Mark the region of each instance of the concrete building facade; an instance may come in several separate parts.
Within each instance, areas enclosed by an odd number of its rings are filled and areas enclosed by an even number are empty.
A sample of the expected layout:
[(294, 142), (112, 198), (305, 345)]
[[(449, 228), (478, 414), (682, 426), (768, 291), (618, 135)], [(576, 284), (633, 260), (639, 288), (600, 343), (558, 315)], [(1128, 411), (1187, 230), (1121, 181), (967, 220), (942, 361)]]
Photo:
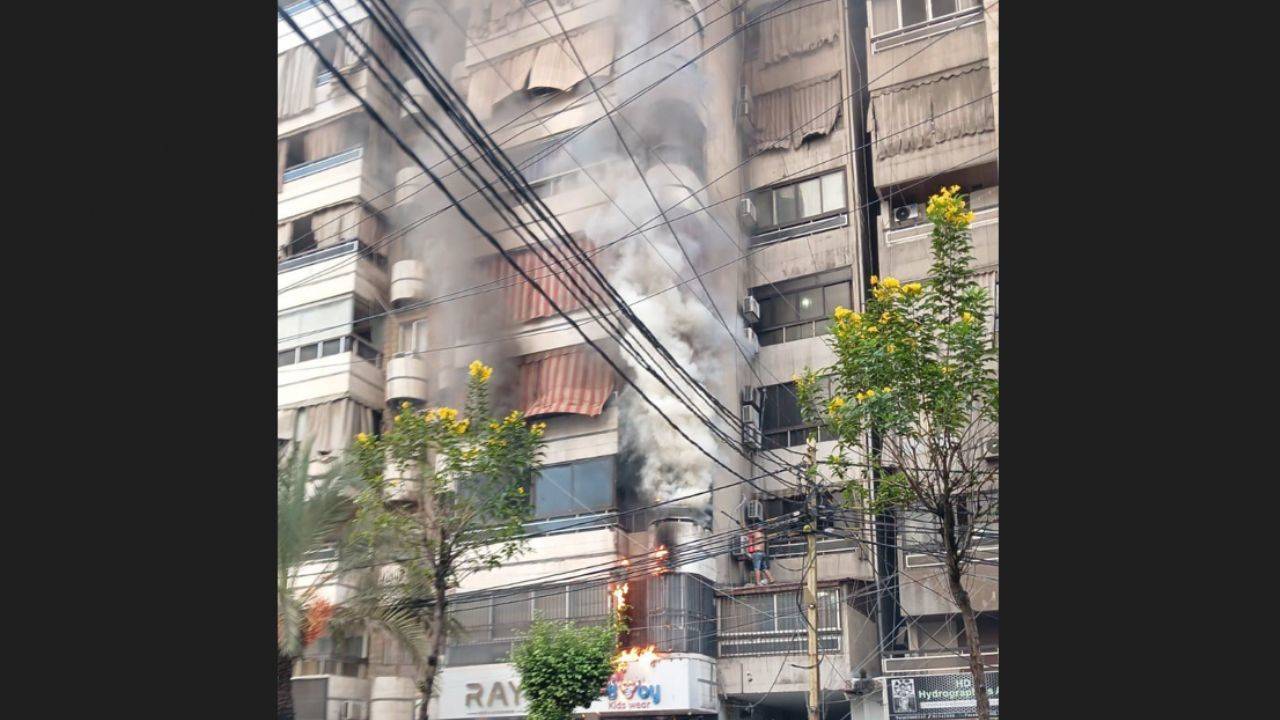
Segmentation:
[[(430, 716), (445, 720), (523, 716), (518, 676), (504, 660), (535, 615), (596, 623), (611, 613), (606, 586), (542, 581), (672, 547), (672, 572), (630, 579), (634, 645), (654, 644), (665, 657), (660, 676), (627, 679), (637, 688), (662, 686), (662, 703), (592, 706), (591, 714), (629, 716), (683, 715), (799, 720), (806, 708), (805, 632), (798, 603), (804, 548), (787, 519), (800, 505), (794, 475), (807, 430), (794, 399), (793, 374), (833, 363), (825, 325), (837, 305), (860, 309), (871, 273), (918, 280), (928, 268), (927, 230), (894, 214), (953, 181), (973, 193), (976, 251), (984, 279), (998, 293), (998, 192), (993, 97), (996, 46), (978, 1), (711, 0), (404, 0), (392, 4), (405, 25), (572, 236), (684, 369), (746, 427), (720, 422), (748, 452), (744, 458), (702, 427), (692, 411), (668, 406), (671, 416), (730, 469), (691, 450), (494, 251), (322, 67), (283, 21), (279, 21), (278, 304), (278, 440), (281, 446), (310, 440), (317, 473), (337, 457), (357, 432), (376, 432), (395, 406), (456, 404), (474, 358), (495, 366), (495, 400), (547, 422), (544, 470), (532, 485), (535, 537), (512, 563), (468, 577), (457, 592), (493, 599), (460, 606)], [(952, 665), (928, 663), (930, 643), (954, 611), (911, 589), (935, 581), (936, 571), (903, 552), (897, 605), (907, 631), (887, 637), (877, 623), (883, 595), (869, 530), (833, 518), (817, 545), (823, 720), (890, 718), (880, 680), (949, 671)], [(446, 173), (453, 167), (421, 131), (423, 122), (444, 117), (354, 0), (304, 0), (285, 8), (354, 87), (423, 159)], [(372, 632), (339, 648), (319, 640), (294, 671), (299, 719), (411, 718), (418, 703), (412, 659), (391, 638)], [(455, 174), (446, 185), (649, 397), (670, 397), (611, 334), (563, 271), (548, 266)], [(768, 528), (775, 584), (755, 586), (741, 545), (683, 565), (679, 545), (740, 536), (756, 525)], [(372, 77), (377, 60), (347, 47), (344, 19), (405, 84), (404, 102)], [(637, 508), (718, 486), (700, 501), (640, 512)], [(994, 572), (982, 596), (984, 623), (998, 622)], [(513, 603), (510, 585), (528, 582), (523, 601)], [(707, 416), (716, 414), (710, 400), (693, 403)], [(947, 114), (957, 98), (980, 101)], [(823, 436), (819, 455), (835, 447)]]

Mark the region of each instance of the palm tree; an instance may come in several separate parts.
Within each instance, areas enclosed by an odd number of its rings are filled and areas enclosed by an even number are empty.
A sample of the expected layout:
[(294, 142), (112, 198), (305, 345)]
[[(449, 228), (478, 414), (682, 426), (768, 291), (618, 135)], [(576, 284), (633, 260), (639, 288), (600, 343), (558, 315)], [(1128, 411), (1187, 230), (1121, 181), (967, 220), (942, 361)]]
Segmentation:
[(350, 514), (350, 505), (343, 491), (350, 482), (350, 477), (341, 466), (318, 478), (309, 477), (310, 446), (295, 446), (291, 454), (282, 460), (278, 467), (277, 546), (277, 677), (278, 717), (282, 720), (293, 720), (292, 670), (295, 659), (301, 655), (303, 649), (321, 633), (334, 609), (318, 593), (329, 577), (314, 578), (302, 588), (297, 576), (309, 555), (333, 542)]

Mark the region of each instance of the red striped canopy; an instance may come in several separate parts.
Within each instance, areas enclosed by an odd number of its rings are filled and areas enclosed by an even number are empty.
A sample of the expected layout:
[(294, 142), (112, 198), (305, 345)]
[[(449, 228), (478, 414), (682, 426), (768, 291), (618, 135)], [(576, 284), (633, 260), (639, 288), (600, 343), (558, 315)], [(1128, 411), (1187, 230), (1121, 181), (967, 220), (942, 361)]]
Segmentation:
[(615, 386), (613, 368), (591, 348), (585, 345), (580, 345), (527, 356), (520, 367), (520, 383), (522, 394), (522, 404), (526, 417), (564, 412), (598, 417)]
[[(512, 320), (518, 323), (555, 315), (552, 305), (513, 269), (500, 255), (495, 260), (495, 275), (502, 282), (504, 303)], [(511, 253), (513, 260), (543, 288), (559, 307), (567, 312), (579, 309), (580, 305), (571, 292), (573, 286), (564, 279), (564, 271), (560, 264), (540, 250), (537, 254), (528, 249)], [(576, 274), (584, 273), (579, 264), (570, 257), (565, 263)], [(562, 248), (554, 250), (556, 257), (563, 259)], [(589, 283), (579, 280), (580, 284), (590, 288)], [(589, 249), (579, 241), (584, 250)], [(550, 262), (549, 268), (544, 260)]]

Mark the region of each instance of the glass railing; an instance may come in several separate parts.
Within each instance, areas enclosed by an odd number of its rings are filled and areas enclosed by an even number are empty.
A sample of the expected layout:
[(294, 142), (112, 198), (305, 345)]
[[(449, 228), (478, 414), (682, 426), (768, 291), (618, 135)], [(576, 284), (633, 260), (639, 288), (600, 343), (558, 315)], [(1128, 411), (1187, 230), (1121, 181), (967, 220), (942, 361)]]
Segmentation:
[(354, 147), (324, 158), (290, 167), (283, 172), (283, 182), (288, 182), (320, 172), (362, 158), (363, 147)]

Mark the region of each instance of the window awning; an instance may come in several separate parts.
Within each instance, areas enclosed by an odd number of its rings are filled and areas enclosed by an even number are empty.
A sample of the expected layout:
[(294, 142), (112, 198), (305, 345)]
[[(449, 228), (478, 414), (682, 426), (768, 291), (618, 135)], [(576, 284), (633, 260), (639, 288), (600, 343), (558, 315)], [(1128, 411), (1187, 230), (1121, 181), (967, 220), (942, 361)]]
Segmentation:
[(781, 89), (755, 96), (750, 111), (750, 120), (755, 129), (752, 152), (776, 148), (798, 148), (808, 136), (829, 134), (834, 127), (843, 104), (839, 72), (827, 76), (810, 79)]
[[(501, 282), (504, 304), (511, 319), (518, 323), (554, 315), (556, 310), (535, 288), (522, 277), (501, 257), (495, 257), (494, 276)], [(513, 260), (542, 287), (560, 308), (566, 311), (576, 310), (581, 307), (564, 276), (564, 270), (560, 264), (549, 258), (550, 266), (543, 263), (546, 253), (525, 250), (512, 253)], [(566, 264), (571, 271), (582, 272), (571, 258)], [(576, 242), (585, 251), (590, 252), (590, 247), (580, 239)], [(560, 256), (563, 250), (555, 249), (555, 255)]]
[(987, 61), (939, 73), (906, 83), (872, 92), (869, 123), (878, 160), (917, 151), (964, 136), (994, 131), (994, 109)]
[(581, 345), (536, 354), (526, 357), (520, 367), (521, 404), (527, 417), (564, 413), (599, 416), (615, 386), (613, 368), (589, 346)]
[(833, 42), (838, 35), (839, 23), (836, 3), (832, 0), (822, 2), (808, 3), (797, 8), (781, 7), (769, 12), (768, 17), (760, 26), (760, 45), (759, 60), (766, 66), (782, 61), (792, 56), (810, 52), (828, 43)]

